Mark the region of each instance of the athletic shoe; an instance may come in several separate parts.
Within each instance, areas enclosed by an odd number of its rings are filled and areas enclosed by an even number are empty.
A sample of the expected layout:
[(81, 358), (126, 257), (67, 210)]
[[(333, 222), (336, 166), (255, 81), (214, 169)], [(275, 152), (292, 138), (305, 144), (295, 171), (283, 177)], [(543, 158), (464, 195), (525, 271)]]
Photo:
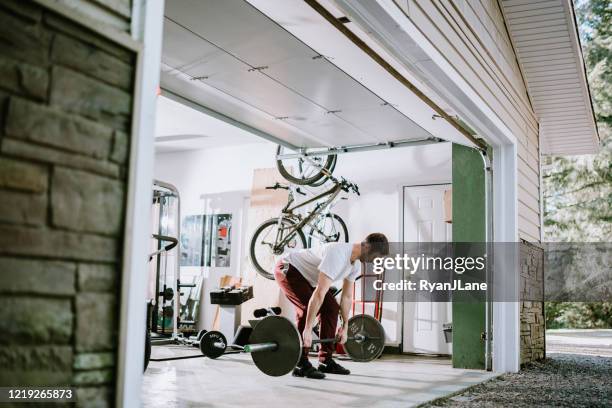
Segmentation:
[(325, 361), (326, 362), (321, 362), (318, 367), (318, 371), (325, 373), (344, 375), (350, 374), (350, 370), (347, 369), (338, 364), (337, 362), (330, 358)]
[(292, 375), (295, 377), (304, 377), (314, 379), (324, 379), (326, 374), (316, 369), (310, 362), (303, 364), (300, 368), (300, 366), (294, 367)]

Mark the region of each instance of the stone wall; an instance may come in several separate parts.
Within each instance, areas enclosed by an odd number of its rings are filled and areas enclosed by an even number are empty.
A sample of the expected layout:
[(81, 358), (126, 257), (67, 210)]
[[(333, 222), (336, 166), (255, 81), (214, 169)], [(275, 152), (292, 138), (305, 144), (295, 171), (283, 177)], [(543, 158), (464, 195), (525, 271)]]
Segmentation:
[(132, 9), (132, 0), (53, 0), (58, 4), (76, 9), (85, 16), (103, 23), (107, 28), (111, 27), (117, 31), (130, 32), (130, 28)]
[(544, 270), (543, 249), (536, 245), (524, 241), (520, 244), (521, 292), (521, 300), (520, 305), (521, 315), (520, 319), (521, 323), (521, 364), (542, 359), (545, 357), (545, 337), (544, 298)]
[(18, 0), (3, 0), (0, 4), (0, 308), (0, 386), (18, 385), (31, 386), (74, 385), (81, 405), (106, 406), (113, 403), (118, 327), (122, 241), (125, 209), (127, 162), (129, 146), (134, 68), (134, 55), (84, 28), (30, 2)]

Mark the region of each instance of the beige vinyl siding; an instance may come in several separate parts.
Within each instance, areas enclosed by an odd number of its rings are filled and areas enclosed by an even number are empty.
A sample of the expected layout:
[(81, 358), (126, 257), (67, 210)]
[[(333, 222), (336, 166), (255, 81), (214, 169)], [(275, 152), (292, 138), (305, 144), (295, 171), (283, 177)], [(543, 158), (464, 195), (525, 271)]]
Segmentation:
[[(572, 10), (572, 0), (498, 0), (504, 14), (506, 24), (512, 40), (519, 64), (525, 76), (534, 110), (538, 113), (542, 146), (541, 153), (552, 154), (575, 154), (594, 153), (599, 150), (599, 138), (595, 124), (578, 35)], [(564, 124), (557, 123), (563, 119)]]
[(539, 124), (533, 110), (511, 41), (508, 35), (501, 10), (496, 0), (455, 0), (451, 1), (413, 0), (396, 0), (411, 20), (474, 90), (500, 118), (516, 137), (518, 144), (518, 188), (519, 238), (538, 243), (540, 236), (539, 143)]

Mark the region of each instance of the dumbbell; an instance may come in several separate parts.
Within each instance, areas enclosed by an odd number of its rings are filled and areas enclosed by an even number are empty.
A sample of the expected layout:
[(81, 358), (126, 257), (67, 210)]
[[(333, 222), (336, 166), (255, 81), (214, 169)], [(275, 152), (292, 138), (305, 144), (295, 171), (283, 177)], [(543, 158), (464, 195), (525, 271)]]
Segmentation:
[(224, 354), (228, 346), (227, 341), (225, 337), (221, 332), (212, 330), (214, 331), (208, 331), (200, 338), (199, 345), (200, 351), (206, 356), (210, 358), (215, 359)]
[[(210, 331), (205, 340), (201, 341), (204, 334), (198, 336), (198, 343), (193, 345), (198, 345), (204, 355), (214, 359), (224, 354), (228, 346), (228, 343), (225, 336), (221, 332), (215, 331)], [(255, 318), (259, 318), (271, 315), (279, 315), (282, 311), (281, 307), (276, 307), (262, 308), (256, 309), (252, 312)], [(232, 348), (241, 350), (241, 347), (237, 345), (232, 345)]]
[(276, 306), (278, 307), (262, 308), (253, 310), (253, 314), (255, 318), (259, 318), (264, 317), (270, 315), (280, 315), (282, 311), (281, 307)]
[(172, 300), (174, 296), (174, 292), (172, 288), (171, 287), (167, 287), (163, 289), (165, 290), (159, 292), (159, 296), (163, 297), (163, 300), (167, 302)]
[[(250, 343), (243, 347), (233, 346), (239, 350), (238, 352), (250, 353), (255, 365), (264, 373), (271, 376), (281, 376), (290, 372), (297, 364), (301, 355), (302, 345), (301, 336), (293, 323), (281, 316), (269, 316), (262, 319), (254, 328), (250, 338)], [(370, 361), (380, 356), (384, 348), (384, 330), (381, 324), (371, 316), (365, 315), (356, 315), (349, 320), (348, 329), (350, 334), (344, 347), (348, 355), (355, 361)], [(205, 333), (200, 343), (200, 349), (204, 355), (214, 359), (224, 354), (228, 344), (222, 333), (213, 331)], [(336, 338), (314, 340), (313, 343), (326, 343), (337, 342)]]

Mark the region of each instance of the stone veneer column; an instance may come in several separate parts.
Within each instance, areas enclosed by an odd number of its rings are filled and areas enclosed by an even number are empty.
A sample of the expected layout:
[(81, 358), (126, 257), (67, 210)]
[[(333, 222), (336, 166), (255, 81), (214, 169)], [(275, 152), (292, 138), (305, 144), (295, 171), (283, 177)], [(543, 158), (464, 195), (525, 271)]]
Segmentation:
[(113, 404), (117, 341), (122, 248), (135, 55), (94, 33), (28, 1), (4, 0), (0, 4), (0, 312), (0, 386), (34, 386), (71, 385), (77, 387), (79, 405), (106, 406)]
[(521, 312), (520, 319), (521, 323), (521, 340), (520, 344), (521, 350), (521, 364), (533, 361), (542, 360), (545, 356), (545, 333), (544, 302), (544, 270), (543, 249), (536, 244), (522, 242), (520, 250), (521, 286), (521, 300), (520, 304)]

